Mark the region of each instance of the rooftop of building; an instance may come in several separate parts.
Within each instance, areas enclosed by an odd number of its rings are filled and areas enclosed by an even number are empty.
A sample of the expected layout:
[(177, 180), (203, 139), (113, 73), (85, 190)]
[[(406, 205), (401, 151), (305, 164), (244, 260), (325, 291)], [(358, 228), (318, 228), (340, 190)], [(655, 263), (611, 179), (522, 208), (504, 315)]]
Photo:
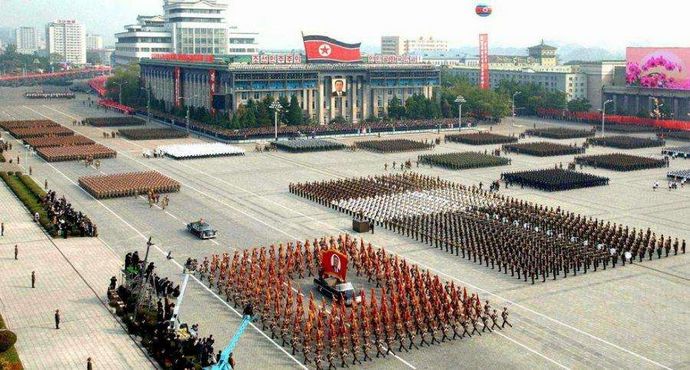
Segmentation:
[(537, 45), (527, 48), (530, 49), (535, 49), (552, 50), (557, 50), (557, 48), (553, 46), (545, 44), (544, 40), (542, 39), (541, 43)]
[(155, 59), (143, 59), (139, 62), (143, 65), (183, 66), (193, 68), (205, 68), (214, 67), (220, 69), (227, 69), (241, 71), (324, 71), (382, 70), (407, 70), (412, 69), (433, 71), (439, 68), (429, 64), (380, 64), (358, 63), (320, 63), (288, 64), (275, 64), (271, 65), (240, 63), (226, 63), (219, 61), (212, 63), (194, 63), (182, 61)]

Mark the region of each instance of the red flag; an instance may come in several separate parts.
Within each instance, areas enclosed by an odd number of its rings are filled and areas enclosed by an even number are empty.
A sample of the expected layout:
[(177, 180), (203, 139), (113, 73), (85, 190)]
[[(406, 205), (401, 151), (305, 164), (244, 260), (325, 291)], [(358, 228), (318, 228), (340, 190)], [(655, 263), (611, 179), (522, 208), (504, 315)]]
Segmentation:
[(345, 43), (326, 36), (318, 35), (304, 35), (303, 39), (307, 61), (308, 63), (317, 62), (326, 63), (330, 62), (345, 63), (361, 62), (360, 43), (352, 44)]
[(336, 277), (342, 281), (346, 281), (348, 259), (346, 255), (335, 250), (328, 250), (321, 253), (321, 265), (323, 274), (327, 276), (331, 276)]

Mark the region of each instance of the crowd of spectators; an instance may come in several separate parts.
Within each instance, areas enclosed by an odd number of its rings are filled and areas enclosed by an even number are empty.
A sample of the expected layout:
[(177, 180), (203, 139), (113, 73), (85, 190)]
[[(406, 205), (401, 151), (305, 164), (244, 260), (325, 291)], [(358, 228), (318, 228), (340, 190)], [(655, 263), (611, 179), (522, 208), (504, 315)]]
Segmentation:
[(165, 369), (182, 370), (206, 367), (215, 364), (217, 359), (214, 355), (214, 336), (200, 337), (198, 325), (176, 324), (174, 299), (180, 295), (180, 288), (168, 279), (158, 277), (153, 263), (144, 264), (136, 251), (125, 256), (125, 275), (123, 284), (116, 288), (116, 279), (112, 278), (108, 294), (112, 306), (121, 306), (117, 313), (121, 316), (130, 334), (134, 334), (142, 338), (141, 343), (155, 360)]
[(80, 211), (76, 211), (63, 195), (58, 199), (55, 191), (49, 190), (41, 200), (41, 204), (46, 212), (48, 219), (58, 232), (58, 235), (62, 235), (66, 238), (69, 233), (69, 235), (85, 237), (85, 236), (94, 237), (98, 236), (98, 230), (96, 225), (85, 215)]

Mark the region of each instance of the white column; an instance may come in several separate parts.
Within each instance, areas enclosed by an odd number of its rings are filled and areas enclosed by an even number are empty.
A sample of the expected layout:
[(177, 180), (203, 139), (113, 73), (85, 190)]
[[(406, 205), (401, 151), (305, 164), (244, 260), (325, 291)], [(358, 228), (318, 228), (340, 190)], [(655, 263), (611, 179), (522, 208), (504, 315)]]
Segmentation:
[(352, 93), (351, 98), (351, 119), (353, 123), (358, 123), (357, 111), (358, 103), (357, 105), (358, 101), (357, 102), (358, 96), (359, 80), (357, 76), (356, 75), (352, 77), (353, 85)]
[(318, 85), (318, 93), (316, 97), (316, 112), (318, 119), (319, 124), (323, 125), (325, 124), (324, 119), (324, 85), (323, 87), (324, 82), (324, 78), (320, 76), (317, 83)]

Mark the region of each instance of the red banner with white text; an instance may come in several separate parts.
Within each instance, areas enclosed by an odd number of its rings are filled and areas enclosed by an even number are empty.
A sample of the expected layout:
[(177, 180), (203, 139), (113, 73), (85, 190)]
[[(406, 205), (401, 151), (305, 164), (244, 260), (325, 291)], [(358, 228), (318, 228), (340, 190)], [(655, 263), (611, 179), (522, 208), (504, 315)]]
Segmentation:
[(490, 89), (489, 70), (489, 59), (488, 38), (488, 34), (479, 34), (479, 50), (480, 75), (479, 84), (481, 89)]

